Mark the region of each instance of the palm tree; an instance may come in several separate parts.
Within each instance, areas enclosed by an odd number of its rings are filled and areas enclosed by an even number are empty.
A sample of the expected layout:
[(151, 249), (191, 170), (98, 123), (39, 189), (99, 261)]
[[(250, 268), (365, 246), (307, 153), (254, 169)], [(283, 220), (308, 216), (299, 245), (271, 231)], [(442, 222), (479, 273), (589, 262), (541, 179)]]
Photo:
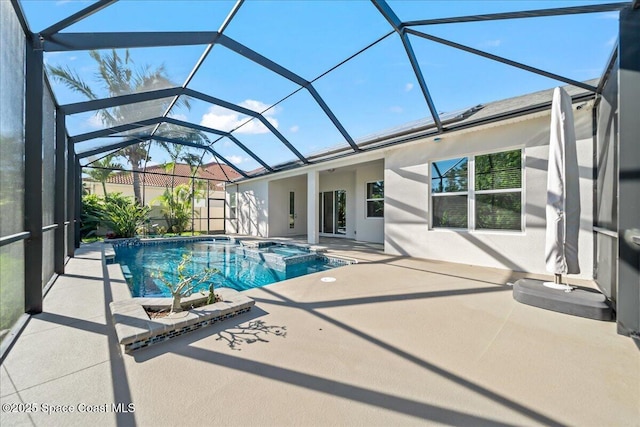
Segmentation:
[(203, 191), (205, 187), (204, 182), (196, 179), (197, 172), (202, 164), (202, 157), (192, 153), (188, 153), (182, 156), (182, 160), (189, 164), (191, 175), (190, 181), (191, 189), (190, 195), (191, 199), (191, 210), (192, 232), (193, 234), (193, 223), (195, 219), (195, 202), (196, 198), (202, 198), (205, 196)]
[(193, 198), (202, 196), (205, 186), (203, 180), (196, 179), (196, 175), (198, 170), (202, 165), (202, 156), (197, 155), (192, 153), (187, 153), (181, 156), (182, 160), (189, 165), (190, 169), (191, 178), (190, 179), (191, 188), (192, 188), (191, 194)]
[[(199, 164), (201, 157), (192, 153), (187, 146), (176, 144), (168, 143), (164, 141), (157, 141), (162, 148), (167, 152), (171, 160), (170, 162), (164, 164), (165, 171), (172, 174), (171, 189), (173, 192), (175, 181), (175, 168), (180, 159), (190, 165), (192, 176), (195, 172), (194, 165)], [(181, 139), (186, 141), (203, 145), (209, 145), (210, 141), (203, 132), (185, 128), (172, 124), (165, 124), (162, 129), (162, 136), (174, 139)]]
[(186, 153), (180, 158), (186, 163), (189, 165), (192, 178), (194, 177), (198, 169), (200, 168), (201, 164), (202, 157), (198, 155), (191, 153)]
[(114, 169), (122, 169), (122, 165), (119, 163), (113, 160), (115, 156), (114, 154), (110, 154), (102, 159), (94, 161), (91, 164), (92, 167), (88, 170), (86, 172), (90, 177), (96, 181), (101, 182), (105, 199), (107, 195), (106, 185), (106, 181), (114, 174)]
[[(164, 64), (152, 69), (149, 65), (135, 70), (133, 62), (130, 57), (128, 49), (124, 51), (124, 58), (120, 56), (116, 50), (112, 50), (103, 54), (97, 51), (89, 51), (90, 56), (98, 64), (98, 70), (96, 83), (102, 86), (99, 90), (101, 94), (105, 92), (110, 97), (155, 90), (178, 86), (167, 75)], [(105, 126), (112, 127), (127, 123), (134, 123), (144, 119), (162, 116), (170, 104), (171, 99), (160, 99), (142, 103), (123, 105), (107, 109), (98, 110), (97, 115)], [(70, 89), (81, 94), (90, 100), (99, 99), (98, 92), (88, 84), (75, 72), (67, 66), (48, 66), (47, 70), (54, 80), (59, 81)], [(142, 163), (147, 157), (148, 151), (141, 143), (137, 143), (121, 150), (119, 155), (127, 159), (133, 172), (133, 188), (136, 201), (141, 202), (140, 182), (138, 174), (141, 170)], [(181, 96), (175, 106), (190, 108), (188, 98)], [(122, 134), (129, 137), (136, 134), (135, 130)]]
[(176, 144), (173, 144), (162, 141), (160, 143), (162, 147), (166, 150), (170, 157), (171, 161), (164, 164), (165, 173), (166, 172), (171, 174), (171, 191), (173, 191), (175, 184), (175, 170), (177, 163), (181, 156), (184, 146)]

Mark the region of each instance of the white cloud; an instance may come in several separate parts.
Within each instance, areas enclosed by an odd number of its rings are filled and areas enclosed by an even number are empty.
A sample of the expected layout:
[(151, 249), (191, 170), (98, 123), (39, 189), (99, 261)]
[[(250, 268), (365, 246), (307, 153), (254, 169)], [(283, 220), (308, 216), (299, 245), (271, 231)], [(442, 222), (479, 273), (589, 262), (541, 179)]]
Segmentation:
[[(256, 100), (247, 99), (239, 104), (239, 105), (257, 112), (261, 113), (268, 109), (269, 105)], [(275, 113), (275, 109), (271, 109), (263, 114), (265, 115), (272, 115)]]
[[(228, 156), (224, 156), (226, 160), (227, 160), (233, 164), (238, 165), (249, 160), (249, 158), (247, 157), (243, 157), (239, 155), (230, 155)], [(224, 164), (220, 159), (216, 160), (217, 159), (213, 156), (209, 156), (205, 161), (205, 163), (212, 163), (217, 162), (221, 164)]]
[(85, 121), (85, 124), (87, 128), (94, 129), (101, 129), (105, 128), (105, 127), (98, 115), (93, 115)]
[(493, 39), (495, 40), (486, 40), (481, 43), (480, 42), (480, 47), (486, 48), (491, 47), (497, 47), (501, 45), (502, 44), (502, 40), (498, 39)]
[[(268, 133), (269, 131), (258, 119), (250, 120), (250, 118), (228, 109), (218, 106), (212, 106), (201, 118), (200, 125), (228, 132), (249, 121), (237, 130), (236, 133), (245, 134), (259, 134)], [(268, 105), (258, 101), (249, 99), (240, 103), (239, 105), (257, 112), (261, 112), (267, 109)], [(278, 120), (273, 117), (278, 111), (273, 108), (263, 113), (263, 115), (273, 127), (278, 128)]]
[(405, 92), (409, 92), (410, 91), (413, 89), (414, 85), (413, 83), (407, 83), (405, 86)]
[(391, 106), (389, 109), (390, 112), (400, 114), (398, 113), (402, 113), (404, 111), (402, 107), (398, 106)]
[(297, 125), (292, 126), (290, 129), (289, 129), (291, 133), (297, 133), (299, 131), (300, 127)]
[(232, 155), (225, 158), (235, 165), (237, 165), (239, 164), (248, 159), (241, 157), (243, 156), (236, 155)]

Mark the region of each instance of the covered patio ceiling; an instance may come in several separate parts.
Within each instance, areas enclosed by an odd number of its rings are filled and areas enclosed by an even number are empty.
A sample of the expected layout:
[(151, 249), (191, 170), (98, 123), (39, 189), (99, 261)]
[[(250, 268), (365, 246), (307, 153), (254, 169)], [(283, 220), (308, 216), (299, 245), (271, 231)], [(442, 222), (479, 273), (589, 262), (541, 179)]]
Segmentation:
[[(387, 146), (378, 142), (400, 143), (411, 137), (445, 133), (474, 122), (473, 115), (492, 101), (563, 85), (579, 87), (587, 98), (599, 93), (615, 58), (618, 11), (632, 3), (628, 1), (598, 4), (588, 1), (519, 2), (349, 1), (313, 2), (213, 1), (147, 2), (104, 0), (94, 2), (12, 1), (24, 13), (24, 23), (41, 43), (50, 85), (65, 117), (68, 136), (84, 165), (134, 144), (145, 144), (153, 164), (169, 160), (159, 143), (177, 144), (200, 153), (200, 163), (215, 161), (229, 165), (245, 179)], [(97, 59), (139, 74), (160, 69), (163, 77), (144, 85), (131, 85), (116, 91), (105, 87)], [(56, 68), (85, 83), (89, 87), (74, 87), (58, 78)], [(506, 113), (476, 120), (478, 125), (526, 112), (516, 108)], [(529, 107), (529, 111), (549, 107), (545, 103)], [(585, 81), (602, 76), (599, 84)]]

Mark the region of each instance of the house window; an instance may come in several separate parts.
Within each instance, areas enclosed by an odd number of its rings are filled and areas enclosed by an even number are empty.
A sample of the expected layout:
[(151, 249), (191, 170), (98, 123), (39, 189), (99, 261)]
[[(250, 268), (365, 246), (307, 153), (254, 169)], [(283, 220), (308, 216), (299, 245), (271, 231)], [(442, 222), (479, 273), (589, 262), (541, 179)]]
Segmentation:
[(382, 180), (367, 183), (366, 206), (367, 218), (380, 218), (384, 217), (384, 181)]
[(522, 158), (521, 149), (512, 151), (475, 156), (475, 229), (510, 230), (522, 230)]
[(432, 163), (431, 172), (432, 212), (433, 212), (432, 221), (433, 227), (454, 228), (468, 228), (468, 158), (465, 157), (435, 162)]
[(295, 194), (292, 190), (289, 194), (289, 228), (294, 230), (295, 226)]
[(522, 150), (512, 150), (506, 152), (494, 153), (433, 162), (431, 168), (432, 224), (433, 228), (450, 228), (480, 230), (505, 230), (518, 231), (522, 230)]

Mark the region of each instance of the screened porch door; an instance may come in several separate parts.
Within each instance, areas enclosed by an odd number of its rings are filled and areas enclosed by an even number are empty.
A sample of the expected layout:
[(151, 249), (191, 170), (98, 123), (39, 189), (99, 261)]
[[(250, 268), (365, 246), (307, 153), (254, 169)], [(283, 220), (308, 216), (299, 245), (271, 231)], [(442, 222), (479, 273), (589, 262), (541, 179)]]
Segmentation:
[(319, 193), (319, 231), (320, 235), (338, 237), (346, 235), (346, 190), (332, 190)]

